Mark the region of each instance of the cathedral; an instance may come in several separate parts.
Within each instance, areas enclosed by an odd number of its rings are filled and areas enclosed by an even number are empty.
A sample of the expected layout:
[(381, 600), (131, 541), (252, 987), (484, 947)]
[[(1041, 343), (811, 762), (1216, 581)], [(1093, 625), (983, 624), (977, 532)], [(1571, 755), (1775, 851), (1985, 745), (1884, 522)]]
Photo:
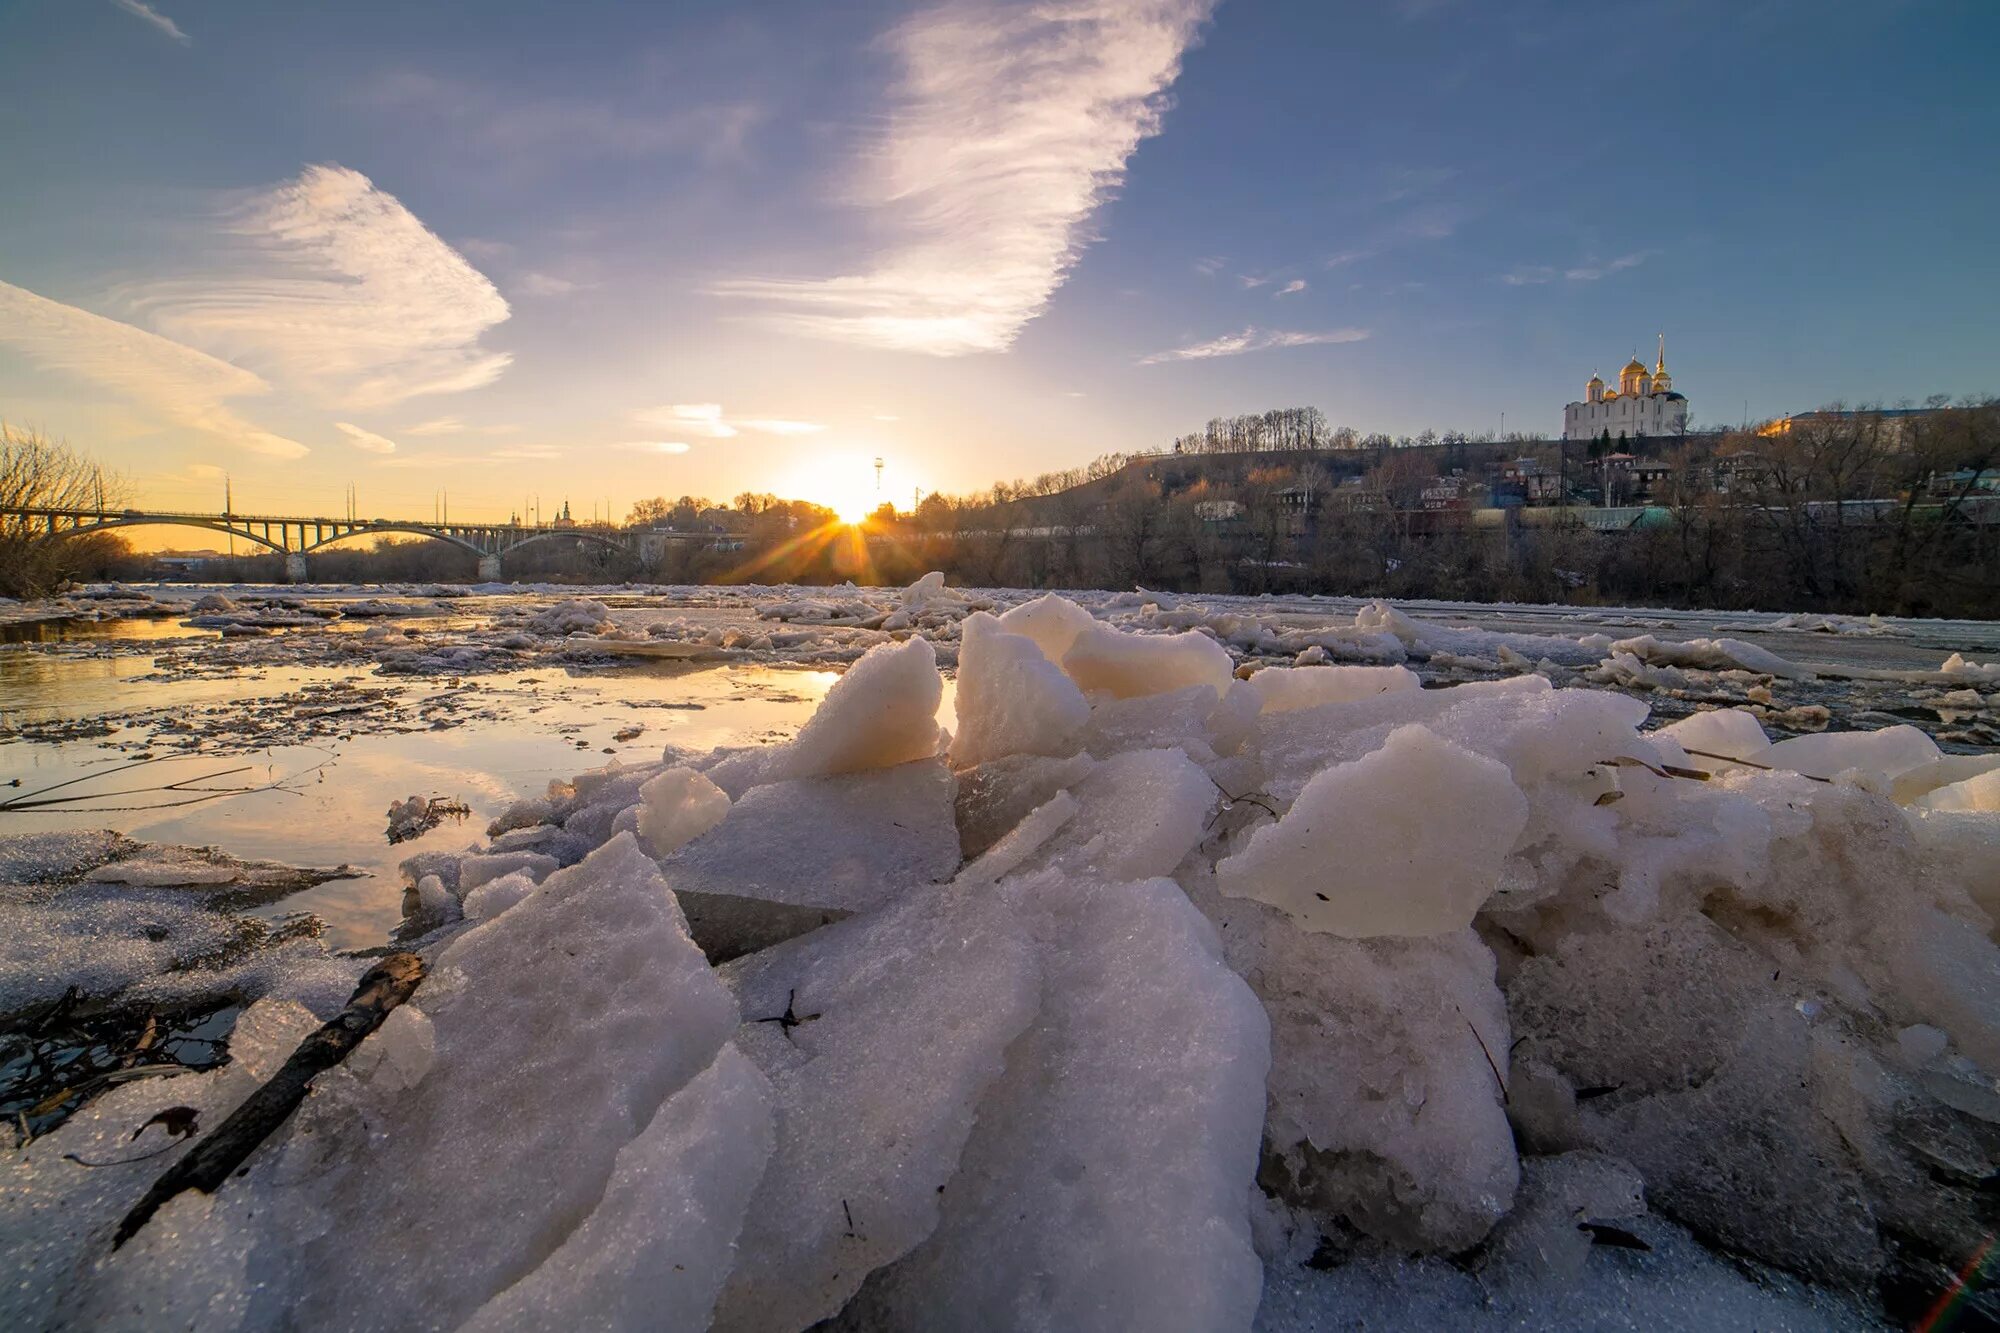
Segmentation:
[(1594, 441), (1608, 434), (1611, 441), (1635, 441), (1642, 437), (1674, 436), (1686, 432), (1689, 410), (1685, 396), (1674, 391), (1664, 360), (1664, 338), (1662, 334), (1657, 363), (1650, 372), (1636, 356), (1621, 369), (1617, 388), (1611, 389), (1595, 372), (1587, 383), (1584, 399), (1565, 406), (1564, 440)]

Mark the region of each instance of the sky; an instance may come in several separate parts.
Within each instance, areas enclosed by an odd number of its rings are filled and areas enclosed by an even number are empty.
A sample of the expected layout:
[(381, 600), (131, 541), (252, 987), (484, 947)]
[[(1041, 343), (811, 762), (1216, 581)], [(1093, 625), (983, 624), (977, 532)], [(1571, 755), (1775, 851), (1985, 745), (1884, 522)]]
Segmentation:
[(391, 517), (624, 514), (637, 498), (770, 491), (849, 507), (880, 495), (897, 503), (1166, 444), (1212, 417), (1306, 403), (1361, 431), (1560, 430), (1562, 405), (1665, 333), (1669, 366), (1699, 425), (1818, 407), (2000, 391), (1996, 335), (2000, 13), (1991, 0), (1369, 0), (679, 0), (665, 5), (359, 0), (333, 5), (211, 0), (0, 0), (0, 336), (0, 420), (62, 437), (121, 475), (135, 504), (215, 509), (228, 486), (237, 512), (338, 514)]

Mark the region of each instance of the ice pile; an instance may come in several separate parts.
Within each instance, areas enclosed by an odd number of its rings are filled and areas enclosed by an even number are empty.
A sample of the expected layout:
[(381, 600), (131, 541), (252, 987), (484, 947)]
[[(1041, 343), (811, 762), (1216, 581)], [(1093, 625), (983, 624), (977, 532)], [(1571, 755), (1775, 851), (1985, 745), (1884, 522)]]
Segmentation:
[[(923, 634), (880, 644), (855, 663), (793, 742), (586, 773), (497, 820), (479, 853), (412, 860), (434, 976), (218, 1195), (182, 1198), (115, 1256), (105, 1231), (147, 1176), (69, 1170), (64, 1152), (101, 1153), (176, 1098), (214, 1118), (249, 1088), (239, 1070), (120, 1090), (21, 1154), (24, 1187), (0, 1199), (0, 1254), (25, 1280), (0, 1296), (0, 1322), (33, 1327), (64, 1300), (84, 1319), (116, 1322), (144, 1291), (149, 1318), (216, 1327), (539, 1327), (1245, 1329), (1264, 1307), (1283, 1326), (1397, 1317), (1369, 1285), (1407, 1263), (1449, 1323), (1503, 1311), (1599, 1311), (1618, 1292), (1635, 1324), (1734, 1309), (1782, 1318), (1860, 1317), (1886, 1293), (1936, 1293), (1991, 1233), (2000, 1156), (2000, 762), (1948, 756), (1912, 727), (1771, 741), (1749, 711), (1706, 712), (1650, 732), (1644, 703), (1527, 674), (1427, 690), (1386, 649), (1418, 631), (1391, 608), (1362, 609), (1376, 665), (1251, 666), (1212, 623), (1172, 629), (1173, 599), (1136, 596), (1125, 628), (1054, 596), (991, 612), (929, 580), (867, 614), (949, 626), (958, 654), (956, 728), (941, 730), (938, 652)], [(1751, 1282), (1701, 1249), (1706, 1244), (1847, 1293)], [(1628, 640), (1632, 660), (1679, 671), (1686, 654)], [(1700, 659), (1777, 674), (1727, 640)], [(245, 1016), (253, 1034), (295, 1020), (266, 1005)], [(837, 594), (819, 620), (862, 619)]]

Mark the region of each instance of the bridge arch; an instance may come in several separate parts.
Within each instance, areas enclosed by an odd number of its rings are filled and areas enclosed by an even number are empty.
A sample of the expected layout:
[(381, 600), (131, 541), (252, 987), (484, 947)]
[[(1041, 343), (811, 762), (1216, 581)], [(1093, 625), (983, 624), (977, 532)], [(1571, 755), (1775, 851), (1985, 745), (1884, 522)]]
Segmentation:
[(292, 554), (286, 547), (256, 533), (222, 523), (209, 521), (194, 517), (139, 515), (130, 517), (118, 515), (75, 526), (60, 527), (52, 535), (56, 537), (72, 537), (116, 528), (148, 526), (171, 526), (199, 528), (246, 540), (280, 554)]
[(497, 555), (505, 556), (533, 544), (551, 539), (564, 538), (594, 543), (622, 553), (630, 553), (632, 549), (627, 543), (615, 537), (582, 528), (565, 528), (540, 531), (502, 548)]
[(482, 558), (492, 553), (457, 535), (419, 524), (383, 523), (344, 531), (299, 549), (298, 554), (307, 554), (349, 539), (382, 535), (389, 533), (402, 533), (444, 542)]

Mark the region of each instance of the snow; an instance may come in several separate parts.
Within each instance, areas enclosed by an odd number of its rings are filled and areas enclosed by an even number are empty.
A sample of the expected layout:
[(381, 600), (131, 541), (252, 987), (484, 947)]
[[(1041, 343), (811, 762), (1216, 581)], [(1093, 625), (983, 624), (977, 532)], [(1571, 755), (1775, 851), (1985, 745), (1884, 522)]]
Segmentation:
[(1528, 806), (1507, 768), (1495, 760), (1466, 752), (1418, 724), (1391, 731), (1382, 746), (1359, 760), (1331, 765), (1309, 780), (1284, 818), (1255, 832), (1246, 848), (1217, 865), (1217, 884), (1226, 895), (1257, 898), (1279, 908), (1304, 929), (1352, 937), (1436, 935), (1465, 928), (1497, 882), (1503, 858), (1527, 823)]
[(935, 651), (927, 639), (913, 638), (899, 645), (878, 645), (856, 662), (829, 691), (820, 708), (793, 741), (766, 754), (753, 754), (719, 764), (708, 776), (733, 796), (760, 782), (850, 773), (886, 768), (931, 757), (940, 752), (942, 735), (935, 718), (942, 699), (942, 679), (937, 670)]

